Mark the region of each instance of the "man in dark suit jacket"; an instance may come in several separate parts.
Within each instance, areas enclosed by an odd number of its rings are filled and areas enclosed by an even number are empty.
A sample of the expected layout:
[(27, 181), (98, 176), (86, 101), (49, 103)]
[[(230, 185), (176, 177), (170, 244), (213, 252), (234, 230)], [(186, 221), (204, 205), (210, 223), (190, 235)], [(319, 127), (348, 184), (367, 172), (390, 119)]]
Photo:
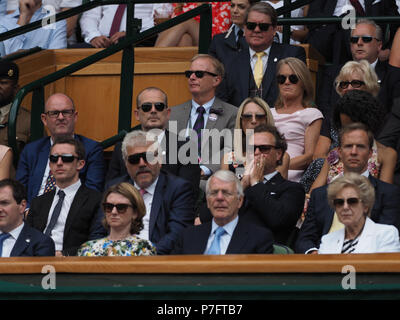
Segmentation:
[[(372, 156), (373, 134), (362, 124), (358, 123), (354, 123), (342, 129), (340, 139), (339, 155), (344, 165), (344, 173), (349, 172), (355, 172), (360, 174), (367, 175), (375, 190), (375, 201), (371, 215), (371, 219), (378, 223), (394, 225), (400, 230), (400, 188), (394, 185), (383, 182), (371, 176), (368, 172), (368, 159)], [(334, 217), (335, 213), (328, 203), (327, 196), (327, 186), (322, 186), (312, 191), (310, 200), (305, 218), (300, 230), (296, 243), (295, 250), (299, 253), (317, 253), (322, 236), (330, 232), (338, 229), (341, 225), (336, 224)]]
[(83, 136), (74, 134), (74, 130), (77, 119), (77, 114), (72, 100), (68, 96), (58, 93), (51, 96), (46, 102), (45, 111), (42, 115), (42, 121), (50, 133), (50, 137), (45, 137), (30, 143), (26, 145), (21, 154), (16, 173), (16, 179), (22, 183), (27, 188), (28, 196), (28, 207), (34, 197), (43, 194), (46, 184), (46, 182), (50, 175), (49, 164), (49, 156), (51, 143), (60, 135), (68, 135), (83, 143), (86, 152), (84, 169), (80, 170), (80, 179), (87, 187), (101, 192), (103, 190), (104, 178), (104, 167), (103, 150), (99, 143)]
[(139, 237), (150, 241), (156, 246), (157, 254), (169, 254), (173, 248), (178, 237), (181, 231), (188, 226), (193, 224), (194, 220), (194, 207), (195, 197), (191, 184), (187, 181), (161, 170), (161, 161), (157, 154), (157, 136), (150, 132), (146, 132), (139, 130), (135, 130), (126, 135), (122, 144), (122, 152), (128, 175), (111, 180), (106, 186), (106, 190), (109, 186), (122, 182), (128, 182), (135, 186), (141, 193), (146, 207), (146, 214), (143, 219), (144, 227), (140, 232)]
[(55, 256), (55, 247), (54, 242), (50, 237), (43, 234), (37, 230), (24, 223), (24, 215), (26, 207), (26, 191), (24, 186), (18, 181), (9, 179), (0, 180), (0, 209), (2, 213), (0, 219), (0, 257), (33, 256)]
[[(242, 182), (245, 198), (244, 203), (239, 212), (239, 216), (243, 221), (247, 221), (262, 227), (267, 228), (273, 232), (275, 242), (293, 247), (294, 238), (297, 233), (296, 224), (301, 215), (304, 206), (305, 192), (303, 187), (298, 183), (286, 180), (281, 175), (276, 169), (282, 162), (282, 157), (287, 149), (287, 145), (284, 138), (275, 127), (264, 125), (259, 125), (254, 130), (254, 159), (253, 163), (249, 164), (245, 172)], [(200, 220), (203, 222), (210, 220), (209, 210), (200, 210)]]
[[(348, 46), (350, 35), (349, 29), (344, 30), (340, 24), (330, 24), (322, 25), (308, 25), (309, 32), (307, 42), (324, 56), (327, 61), (339, 64), (343, 63), (351, 59), (350, 51)], [(370, 16), (395, 16), (399, 15), (397, 6), (395, 0), (359, 0), (360, 6), (357, 10), (348, 0), (346, 6), (342, 6), (344, 1), (332, 0), (315, 0), (309, 5), (308, 17), (312, 18), (321, 17), (346, 16), (350, 5), (355, 10), (357, 17)], [(392, 39), (397, 29), (397, 25), (391, 24), (390, 33)], [(382, 28), (386, 27), (383, 24)]]
[(56, 255), (75, 255), (80, 245), (89, 240), (102, 237), (102, 232), (100, 211), (101, 193), (95, 190), (88, 188), (82, 184), (79, 178), (79, 172), (85, 165), (83, 145), (78, 140), (68, 137), (59, 136), (55, 141), (50, 151), (50, 168), (55, 177), (56, 185), (56, 189), (46, 193), (33, 199), (30, 208), (27, 219), (28, 224), (47, 235), (52, 237), (56, 245)]
[(176, 254), (229, 254), (272, 253), (273, 249), (273, 237), (271, 232), (267, 229), (245, 221), (238, 214), (239, 210), (243, 203), (243, 190), (240, 182), (233, 172), (220, 170), (213, 174), (208, 180), (206, 190), (207, 205), (212, 215), (212, 220), (203, 224), (185, 229), (182, 234), (173, 252)]
[[(135, 117), (141, 123), (131, 130), (139, 130), (148, 131), (153, 130), (158, 135), (160, 145), (162, 149), (162, 168), (167, 172), (185, 179), (192, 183), (195, 193), (197, 193), (200, 179), (200, 169), (197, 163), (182, 164), (178, 155), (180, 149), (186, 142), (178, 140), (178, 135), (166, 129), (170, 115), (171, 110), (168, 106), (167, 97), (166, 93), (159, 88), (155, 87), (149, 87), (142, 90), (137, 96), (137, 109), (134, 110)], [(115, 146), (109, 166), (108, 172), (106, 178), (106, 182), (119, 177), (127, 175), (126, 167), (122, 155), (121, 147), (122, 143), (118, 142)]]
[(228, 31), (224, 33), (214, 35), (210, 45), (208, 53), (216, 58), (226, 66), (230, 63), (232, 59), (237, 55), (237, 53), (243, 50), (248, 50), (248, 45), (244, 37), (244, 31), (245, 19), (247, 12), (251, 5), (251, 4), (258, 1), (252, 0), (231, 0), (231, 4), (230, 9), (232, 24)]
[[(271, 107), (275, 104), (278, 94), (278, 87), (276, 81), (276, 65), (279, 60), (288, 57), (296, 57), (306, 63), (306, 57), (305, 50), (301, 47), (277, 43), (273, 42), (275, 34), (277, 30), (277, 15), (275, 9), (265, 2), (258, 2), (250, 7), (246, 19), (246, 23), (244, 29), (245, 38), (249, 46), (248, 50), (244, 49), (239, 52), (226, 67), (226, 73), (225, 77), (218, 89), (216, 95), (223, 100), (238, 107), (246, 97), (258, 96), (264, 99)], [(261, 82), (257, 84), (255, 78), (255, 72), (258, 59), (255, 55), (263, 54), (262, 61), (262, 75)]]
[[(358, 21), (355, 28), (351, 33), (352, 37), (359, 39), (356, 43), (350, 43), (349, 47), (351, 50), (353, 61), (367, 60), (374, 69), (379, 79), (380, 87), (378, 97), (384, 108), (383, 112), (386, 114), (390, 111), (394, 99), (400, 95), (400, 69), (389, 65), (388, 61), (380, 61), (379, 57), (382, 47), (382, 29), (372, 21), (363, 19)], [(317, 97), (316, 103), (318, 107), (323, 113), (329, 124), (331, 113), (335, 104), (340, 97), (336, 91), (334, 83), (344, 64), (335, 64), (328, 67), (324, 70), (321, 85), (320, 93)], [(361, 36), (367, 36), (371, 37), (371, 42), (364, 42)]]

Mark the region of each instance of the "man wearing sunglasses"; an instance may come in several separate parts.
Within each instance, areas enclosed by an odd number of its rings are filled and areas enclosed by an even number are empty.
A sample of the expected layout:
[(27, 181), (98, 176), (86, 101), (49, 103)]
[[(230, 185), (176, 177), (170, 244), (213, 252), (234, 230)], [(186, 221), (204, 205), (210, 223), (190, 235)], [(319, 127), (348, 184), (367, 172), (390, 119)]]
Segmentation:
[(244, 33), (246, 41), (250, 47), (240, 51), (225, 67), (226, 71), (226, 77), (217, 91), (217, 96), (223, 100), (238, 107), (245, 98), (257, 96), (262, 98), (271, 106), (273, 106), (278, 95), (278, 87), (275, 80), (276, 74), (276, 65), (279, 60), (288, 57), (297, 57), (306, 63), (306, 57), (304, 49), (302, 47), (276, 43), (274, 37), (277, 31), (277, 15), (275, 10), (272, 6), (265, 2), (259, 2), (252, 5), (249, 9), (245, 20)]
[[(18, 81), (19, 79), (19, 68), (14, 62), (1, 60), (0, 63), (0, 144), (8, 145), (8, 118), (12, 102), (19, 89)], [(30, 134), (30, 112), (24, 108), (19, 108), (16, 126), (17, 142), (19, 150), (20, 152), (28, 141)]]
[(128, 133), (125, 137), (122, 144), (122, 154), (128, 174), (110, 181), (106, 184), (105, 189), (115, 184), (122, 182), (128, 182), (135, 186), (140, 192), (143, 198), (146, 208), (146, 213), (143, 219), (144, 228), (140, 232), (139, 237), (143, 239), (149, 240), (157, 247), (157, 254), (170, 254), (181, 231), (188, 226), (193, 224), (194, 220), (194, 208), (195, 196), (192, 185), (186, 180), (171, 174), (161, 169), (161, 158), (157, 151), (158, 147), (157, 136), (152, 132), (146, 132), (139, 130), (135, 130)]
[[(220, 168), (220, 161), (224, 148), (230, 149), (232, 144), (232, 133), (235, 123), (237, 111), (236, 107), (222, 101), (215, 96), (216, 88), (219, 86), (224, 75), (224, 68), (221, 62), (212, 56), (207, 54), (198, 54), (192, 58), (190, 68), (184, 73), (188, 79), (188, 84), (189, 90), (192, 96), (192, 100), (171, 108), (171, 115), (169, 125), (170, 130), (176, 130), (182, 140), (186, 140), (191, 143), (197, 139), (198, 160), (200, 160), (201, 176), (202, 181), (199, 183), (204, 191), (205, 188), (205, 180), (214, 172)], [(212, 136), (212, 130), (218, 130), (219, 137)], [(194, 156), (190, 154), (191, 160)]]
[[(353, 123), (341, 129), (339, 140), (339, 157), (343, 163), (344, 173), (353, 172), (364, 175), (368, 178), (375, 190), (375, 202), (370, 217), (374, 222), (392, 225), (400, 229), (400, 223), (398, 218), (400, 215), (400, 188), (394, 185), (383, 182), (373, 177), (368, 171), (368, 160), (372, 154), (372, 148), (374, 139), (372, 133), (362, 123)], [(327, 185), (312, 190), (308, 209), (297, 239), (295, 249), (299, 253), (317, 253), (320, 242), (323, 235), (337, 230), (343, 227), (338, 220), (332, 208), (329, 207), (327, 196)]]
[(102, 235), (101, 219), (100, 214), (101, 193), (95, 190), (89, 188), (82, 184), (79, 178), (79, 174), (85, 165), (85, 152), (83, 144), (78, 140), (74, 139), (69, 136), (59, 136), (54, 142), (50, 150), (49, 159), (49, 166), (55, 177), (56, 188), (53, 190), (33, 199), (29, 211), (27, 218), (27, 224), (49, 236), (54, 240), (56, 248), (56, 255), (75, 255), (77, 250), (81, 244), (89, 240), (100, 238)]
[[(176, 133), (167, 130), (168, 121), (170, 117), (171, 110), (168, 106), (167, 97), (166, 93), (159, 88), (155, 87), (149, 87), (142, 90), (137, 96), (136, 103), (137, 107), (134, 111), (135, 117), (140, 123), (131, 130), (142, 130), (146, 132), (153, 130), (158, 137), (158, 141), (162, 149), (162, 168), (170, 173), (183, 178), (189, 181), (193, 184), (194, 190), (197, 193), (200, 179), (200, 169), (197, 163), (182, 164), (178, 156), (179, 151), (181, 147), (185, 142), (179, 141)], [(109, 166), (106, 178), (106, 182), (116, 178), (127, 174), (125, 163), (122, 156), (121, 145), (123, 144), (119, 141), (115, 146)]]
[(15, 178), (26, 186), (28, 195), (28, 208), (33, 198), (53, 189), (54, 187), (54, 176), (50, 170), (49, 161), (49, 157), (50, 147), (58, 136), (68, 135), (83, 143), (86, 153), (84, 167), (80, 170), (79, 175), (82, 182), (88, 187), (99, 191), (103, 191), (104, 177), (104, 167), (103, 150), (99, 143), (83, 136), (74, 133), (78, 115), (73, 102), (71, 98), (61, 93), (56, 93), (49, 97), (46, 102), (44, 112), (41, 116), (42, 121), (50, 135), (37, 140), (26, 145), (21, 154), (18, 164)]

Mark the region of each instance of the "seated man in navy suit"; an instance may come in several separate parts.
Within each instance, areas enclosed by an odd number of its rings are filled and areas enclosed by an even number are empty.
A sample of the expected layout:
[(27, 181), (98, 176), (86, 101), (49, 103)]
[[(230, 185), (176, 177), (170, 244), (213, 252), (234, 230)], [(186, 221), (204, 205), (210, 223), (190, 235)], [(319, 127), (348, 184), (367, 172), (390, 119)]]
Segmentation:
[(43, 234), (37, 230), (24, 223), (24, 214), (26, 206), (26, 191), (24, 186), (18, 181), (10, 179), (0, 180), (0, 257), (31, 256), (55, 256), (55, 245), (53, 241), (50, 237)]
[(207, 205), (212, 215), (212, 221), (185, 229), (176, 246), (173, 253), (178, 254), (212, 254), (216, 255), (231, 254), (248, 254), (253, 253), (260, 254), (273, 252), (273, 234), (267, 229), (245, 221), (238, 214), (244, 198), (243, 189), (241, 183), (232, 171), (220, 170), (212, 175), (207, 181), (206, 188), (206, 193)]
[(165, 171), (161, 170), (161, 159), (156, 135), (151, 132), (145, 132), (138, 129), (127, 134), (124, 139), (122, 145), (122, 153), (128, 174), (110, 181), (106, 185), (106, 189), (110, 186), (122, 182), (128, 182), (134, 185), (141, 193), (146, 207), (146, 213), (143, 219), (143, 223), (144, 227), (139, 234), (140, 238), (149, 240), (157, 247), (157, 254), (169, 254), (174, 247), (176, 241), (181, 231), (188, 226), (193, 224), (194, 220), (194, 209), (195, 197), (191, 183), (184, 179), (170, 174)]
[(79, 173), (81, 181), (89, 188), (94, 189), (101, 192), (103, 190), (104, 178), (104, 167), (103, 150), (100, 144), (95, 141), (80, 135), (74, 134), (75, 126), (77, 121), (78, 113), (71, 98), (61, 93), (56, 93), (48, 98), (45, 107), (45, 111), (41, 116), (42, 121), (50, 133), (50, 137), (45, 137), (30, 143), (26, 145), (21, 154), (17, 168), (16, 175), (16, 179), (25, 185), (28, 195), (28, 208), (33, 198), (55, 188), (54, 177), (50, 170), (49, 163), (49, 158), (50, 148), (56, 138), (62, 135), (68, 135), (82, 142), (86, 152), (85, 165)]
[(244, 34), (249, 47), (238, 52), (234, 58), (225, 67), (225, 78), (217, 90), (216, 96), (225, 101), (238, 107), (245, 98), (250, 97), (258, 96), (265, 100), (272, 108), (278, 96), (278, 89), (276, 79), (276, 65), (279, 60), (288, 57), (296, 57), (306, 63), (306, 56), (305, 51), (302, 47), (276, 43), (274, 37), (277, 31), (277, 15), (275, 10), (272, 6), (265, 2), (259, 2), (254, 4), (250, 7), (245, 20)]
[[(368, 172), (368, 160), (372, 155), (372, 148), (374, 140), (373, 135), (366, 126), (360, 123), (353, 123), (341, 129), (339, 140), (339, 157), (343, 163), (344, 173), (353, 172), (367, 176), (375, 190), (375, 201), (370, 218), (377, 223), (393, 225), (400, 230), (400, 188), (394, 185), (386, 183), (375, 178)], [(329, 233), (343, 228), (343, 224), (340, 223), (335, 213), (328, 203), (327, 196), (327, 185), (314, 189), (312, 192), (305, 219), (302, 225), (296, 243), (295, 250), (299, 253), (317, 253), (322, 236)]]

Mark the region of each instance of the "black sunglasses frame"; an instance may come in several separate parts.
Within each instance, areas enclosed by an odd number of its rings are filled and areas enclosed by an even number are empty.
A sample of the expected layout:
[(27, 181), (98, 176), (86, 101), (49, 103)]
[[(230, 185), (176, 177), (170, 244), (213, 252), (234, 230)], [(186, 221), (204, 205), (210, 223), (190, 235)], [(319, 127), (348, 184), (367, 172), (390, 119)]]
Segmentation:
[(377, 39), (375, 40), (380, 41), (378, 38), (370, 36), (351, 36), (350, 38), (350, 42), (354, 44), (358, 43), (358, 42), (361, 37), (361, 40), (365, 43), (370, 43), (373, 39)]
[(295, 84), (297, 84), (299, 80), (298, 76), (296, 74), (292, 74), (288, 76), (282, 75), (283, 74), (278, 74), (276, 77), (278, 84), (282, 84), (281, 85), (285, 83), (287, 78), (289, 79), (290, 83)]
[(247, 29), (252, 31), (256, 29), (257, 25), (261, 31), (268, 31), (269, 29), (272, 25), (271, 23), (263, 23), (249, 22), (250, 21), (246, 22), (246, 27)]
[(263, 154), (269, 154), (272, 149), (276, 149), (276, 146), (270, 145), (253, 145), (254, 149), (254, 153), (258, 147), (259, 151)]
[(124, 204), (118, 203), (120, 204), (115, 204), (104, 202), (103, 204), (102, 202), (103, 211), (106, 213), (110, 213), (113, 211), (114, 207), (116, 208), (118, 213), (122, 214), (126, 212), (129, 206), (130, 207), (134, 208), (133, 207), (131, 204)]
[(254, 116), (256, 120), (259, 121), (265, 120), (267, 116), (266, 114), (242, 114), (241, 117), (242, 120), (247, 121), (251, 121)]
[(344, 199), (338, 198), (333, 200), (333, 203), (335, 207), (340, 207), (344, 206), (345, 201), (349, 206), (353, 206), (358, 204), (361, 200), (361, 199), (355, 197), (351, 197), (351, 198)]
[(73, 159), (78, 159), (79, 158), (71, 154), (60, 154), (62, 155), (56, 154), (50, 154), (49, 159), (49, 161), (53, 163), (57, 163), (60, 157), (64, 163), (71, 163), (75, 160)]
[(340, 81), (339, 84), (339, 88), (342, 89), (346, 89), (350, 85), (354, 88), (359, 88), (364, 85), (365, 85), (365, 82), (360, 80), (353, 80), (351, 81)]
[(186, 78), (190, 78), (193, 73), (194, 73), (197, 78), (203, 78), (205, 74), (207, 74), (215, 77), (219, 75), (216, 74), (208, 71), (198, 70), (194, 70), (196, 71), (190, 70), (186, 70), (185, 73)]
[(154, 104), (155, 109), (159, 112), (162, 112), (165, 108), (166, 110), (167, 106), (165, 103), (161, 102), (152, 103), (148, 102), (144, 102), (139, 108), (144, 112), (146, 112), (146, 113), (151, 111)]

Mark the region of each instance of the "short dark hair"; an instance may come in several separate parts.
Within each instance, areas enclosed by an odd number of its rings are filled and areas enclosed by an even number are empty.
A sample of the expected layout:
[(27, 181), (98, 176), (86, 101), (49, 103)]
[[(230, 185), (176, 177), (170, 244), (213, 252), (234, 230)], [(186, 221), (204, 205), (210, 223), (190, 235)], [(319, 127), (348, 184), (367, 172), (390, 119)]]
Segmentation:
[(85, 149), (83, 143), (79, 140), (73, 138), (69, 136), (62, 135), (56, 137), (50, 151), (53, 149), (56, 144), (69, 144), (74, 146), (76, 154), (77, 154), (78, 160), (82, 160), (85, 159)]
[(273, 135), (275, 139), (275, 147), (276, 149), (280, 149), (282, 151), (282, 155), (280, 159), (276, 162), (278, 166), (282, 164), (282, 160), (285, 152), (286, 152), (287, 148), (287, 143), (285, 138), (283, 134), (280, 133), (278, 129), (274, 126), (263, 124), (261, 124), (254, 128), (254, 134), (259, 133), (265, 133), (263, 132), (269, 133)]
[(12, 179), (2, 179), (4, 180), (0, 180), (0, 189), (5, 187), (9, 187), (12, 189), (13, 197), (17, 203), (18, 204), (20, 204), (22, 200), (27, 200), (27, 194), (25, 186), (20, 182), (16, 180)]
[(368, 129), (372, 131), (374, 135), (378, 134), (382, 126), (384, 118), (384, 109), (379, 100), (367, 91), (359, 90), (352, 90), (345, 93), (337, 102), (333, 110), (333, 124), (336, 129), (340, 130), (342, 126), (341, 123), (340, 115), (343, 114), (347, 115), (353, 122), (362, 122)]
[(269, 16), (270, 17), (272, 26), (275, 27), (277, 26), (277, 19), (278, 19), (276, 11), (271, 5), (265, 2), (256, 2), (249, 8), (246, 14), (245, 20), (247, 23), (249, 13), (253, 11), (255, 11)]
[(369, 142), (369, 148), (372, 149), (374, 141), (374, 137), (372, 132), (368, 128), (367, 126), (362, 123), (358, 122), (354, 123), (352, 123), (342, 128), (341, 129), (339, 133), (339, 146), (343, 145), (342, 144), (342, 141), (343, 135), (356, 130), (361, 130), (366, 132), (368, 137)]

